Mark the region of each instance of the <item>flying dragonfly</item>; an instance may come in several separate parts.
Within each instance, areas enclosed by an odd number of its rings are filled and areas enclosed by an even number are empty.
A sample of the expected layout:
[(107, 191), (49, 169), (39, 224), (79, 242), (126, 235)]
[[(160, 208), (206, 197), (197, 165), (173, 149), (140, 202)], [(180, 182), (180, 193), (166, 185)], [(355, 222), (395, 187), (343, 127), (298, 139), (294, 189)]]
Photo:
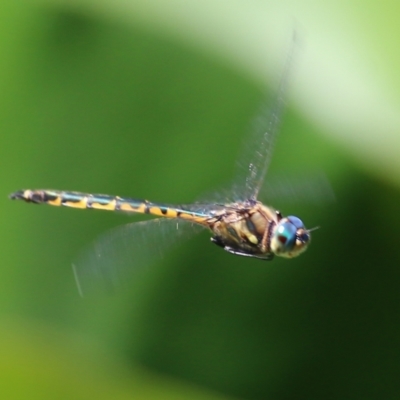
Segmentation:
[[(268, 205), (262, 203), (258, 198), (271, 159), (273, 147), (277, 134), (284, 105), (284, 101), (295, 44), (293, 44), (285, 65), (284, 70), (272, 107), (264, 109), (252, 136), (250, 148), (255, 149), (244, 167), (242, 161), (242, 171), (244, 176), (240, 184), (236, 184), (231, 191), (232, 195), (230, 201), (214, 203), (195, 203), (188, 205), (176, 206), (129, 198), (99, 194), (52, 190), (20, 190), (11, 194), (10, 198), (37, 204), (45, 204), (85, 209), (92, 209), (147, 214), (159, 217), (155, 220), (136, 222), (119, 227), (97, 240), (78, 264), (73, 265), (79, 288), (79, 278), (88, 266), (97, 274), (110, 274), (115, 265), (122, 260), (124, 264), (137, 263), (147, 252), (149, 260), (155, 254), (153, 247), (165, 240), (168, 246), (172, 243), (174, 231), (178, 233), (186, 232), (181, 227), (189, 224), (205, 228), (212, 233), (211, 241), (231, 254), (266, 260), (271, 260), (276, 256), (291, 258), (298, 256), (306, 250), (310, 242), (310, 229), (306, 229), (301, 219), (295, 216), (283, 216), (280, 212)], [(169, 223), (161, 222), (161, 218), (168, 219)], [(130, 253), (131, 261), (123, 254)], [(159, 240), (163, 234), (165, 239)]]

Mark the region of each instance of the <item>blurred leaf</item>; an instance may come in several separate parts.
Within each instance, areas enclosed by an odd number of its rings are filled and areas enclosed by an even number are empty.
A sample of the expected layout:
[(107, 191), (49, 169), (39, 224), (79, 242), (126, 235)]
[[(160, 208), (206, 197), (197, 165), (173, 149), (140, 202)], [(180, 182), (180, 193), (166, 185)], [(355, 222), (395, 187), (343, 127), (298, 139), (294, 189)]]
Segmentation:
[(192, 399), (196, 400), (207, 399), (229, 399), (225, 396), (220, 396), (175, 380), (156, 375), (138, 367), (132, 370), (110, 353), (95, 347), (93, 343), (80, 340), (39, 323), (6, 319), (2, 319), (2, 324), (7, 325), (0, 332), (0, 347), (2, 356), (0, 364), (0, 390), (4, 398), (21, 400), (26, 399), (132, 399)]

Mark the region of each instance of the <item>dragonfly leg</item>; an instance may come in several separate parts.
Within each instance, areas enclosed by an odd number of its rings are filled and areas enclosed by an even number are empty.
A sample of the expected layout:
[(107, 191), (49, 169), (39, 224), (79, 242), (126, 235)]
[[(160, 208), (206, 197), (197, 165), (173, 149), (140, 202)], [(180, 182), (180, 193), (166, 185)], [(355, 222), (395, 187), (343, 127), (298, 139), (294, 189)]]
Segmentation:
[(243, 252), (239, 250), (229, 246), (225, 245), (219, 237), (213, 237), (212, 236), (211, 241), (218, 246), (223, 248), (226, 251), (232, 254), (242, 256), (256, 258), (262, 260), (269, 261), (273, 259), (273, 254), (269, 253), (264, 256), (259, 256), (249, 253)]
[(215, 244), (220, 247), (225, 248), (225, 245), (221, 239), (217, 236), (213, 237), (211, 237), (211, 242)]
[(266, 261), (271, 261), (273, 258), (273, 254), (269, 253), (262, 257), (256, 255), (243, 252), (228, 246), (224, 246), (224, 250), (232, 254), (242, 256), (254, 258)]

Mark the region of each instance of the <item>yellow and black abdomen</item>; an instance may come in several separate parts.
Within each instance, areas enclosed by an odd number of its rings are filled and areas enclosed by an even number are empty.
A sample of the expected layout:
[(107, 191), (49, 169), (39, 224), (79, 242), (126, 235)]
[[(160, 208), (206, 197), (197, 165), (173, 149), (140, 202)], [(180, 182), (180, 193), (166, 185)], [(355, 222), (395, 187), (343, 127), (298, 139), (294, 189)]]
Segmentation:
[(186, 210), (179, 207), (153, 203), (146, 200), (140, 200), (100, 194), (91, 194), (76, 192), (49, 190), (21, 190), (10, 195), (10, 199), (16, 199), (37, 204), (48, 204), (54, 206), (61, 206), (84, 209), (92, 209), (129, 212), (134, 213), (149, 214), (161, 217), (172, 218), (178, 218), (192, 221), (204, 225), (210, 216), (200, 212)]

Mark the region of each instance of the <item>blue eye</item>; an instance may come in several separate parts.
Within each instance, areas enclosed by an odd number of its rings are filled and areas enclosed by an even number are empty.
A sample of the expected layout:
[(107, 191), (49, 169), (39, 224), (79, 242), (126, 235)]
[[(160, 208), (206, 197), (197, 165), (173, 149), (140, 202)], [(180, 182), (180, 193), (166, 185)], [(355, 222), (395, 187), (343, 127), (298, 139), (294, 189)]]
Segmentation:
[(288, 216), (287, 219), (298, 229), (303, 229), (305, 228), (303, 223), (298, 217), (294, 216)]
[(285, 250), (286, 251), (290, 251), (293, 247), (295, 243), (296, 239), (296, 235), (297, 229), (295, 225), (291, 222), (286, 222), (279, 224), (281, 225), (277, 228), (276, 237), (276, 238), (281, 245)]
[(305, 251), (310, 241), (310, 235), (309, 231), (305, 229), (303, 222), (297, 217), (293, 216), (288, 216), (290, 217), (283, 218), (279, 221), (271, 237), (270, 244), (270, 248), (273, 253), (280, 256), (288, 258), (295, 257)]

